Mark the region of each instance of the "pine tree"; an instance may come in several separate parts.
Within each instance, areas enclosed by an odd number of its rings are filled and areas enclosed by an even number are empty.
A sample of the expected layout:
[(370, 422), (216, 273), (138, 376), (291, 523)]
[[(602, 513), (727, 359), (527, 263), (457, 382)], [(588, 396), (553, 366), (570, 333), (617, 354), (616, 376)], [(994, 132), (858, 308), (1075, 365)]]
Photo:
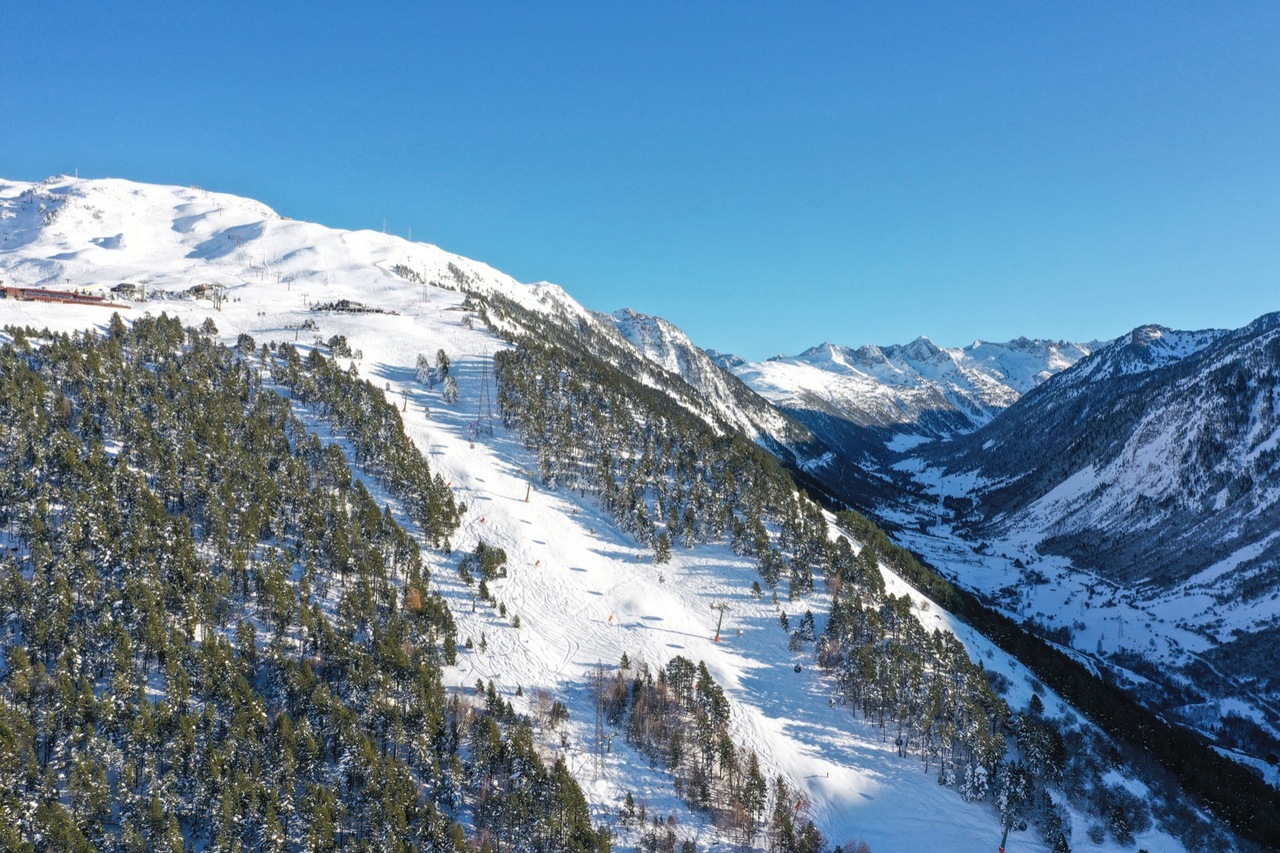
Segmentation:
[(655, 538), (654, 543), (654, 562), (659, 565), (664, 564), (669, 562), (671, 558), (671, 546), (670, 541), (665, 531)]

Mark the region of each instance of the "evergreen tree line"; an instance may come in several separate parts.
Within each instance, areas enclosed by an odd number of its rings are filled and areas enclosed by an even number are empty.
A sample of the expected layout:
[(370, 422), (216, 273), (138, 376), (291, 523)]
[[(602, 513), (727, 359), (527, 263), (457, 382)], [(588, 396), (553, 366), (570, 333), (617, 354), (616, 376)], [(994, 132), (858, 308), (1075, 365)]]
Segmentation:
[[(104, 335), (7, 329), (12, 342), (0, 347), (0, 610), (0, 844), (9, 850), (370, 850), (607, 849), (608, 839), (591, 830), (581, 793), (562, 769), (546, 767), (529, 748), (506, 744), (520, 737), (520, 720), (504, 721), (497, 741), (527, 761), (537, 795), (528, 808), (514, 812), (485, 793), (474, 703), (445, 695), (440, 670), (456, 656), (453, 617), (430, 583), (416, 543), (375, 500), (336, 445), (324, 446), (259, 379), (261, 370), (284, 376), (341, 429), (373, 478), (400, 496), (430, 541), (447, 542), (459, 511), (419, 455), (408, 461), (394, 407), (324, 358), (301, 359), (291, 346), (267, 347), (254, 360), (253, 342), (242, 337), (238, 353), (213, 341), (217, 328), (185, 329), (171, 317), (143, 318), (128, 327), (116, 316)], [(326, 393), (359, 399), (365, 407), (324, 403)], [(503, 832), (479, 837), (496, 820)]]
[[(696, 664), (678, 655), (654, 673), (646, 663), (634, 668), (625, 657), (611, 678), (599, 673), (595, 687), (602, 714), (610, 725), (623, 729), (627, 740), (650, 759), (672, 771), (676, 792), (693, 811), (703, 812), (736, 843), (748, 846), (762, 838), (772, 853), (819, 853), (826, 849), (822, 835), (804, 813), (807, 806), (802, 795), (782, 775), (769, 782), (762, 773), (756, 753), (737, 748), (729, 732), (730, 702), (702, 662)], [(664, 846), (665, 836), (651, 834), (650, 847)], [(635, 817), (633, 805), (623, 812), (624, 823)]]
[(811, 591), (814, 565), (824, 557), (827, 527), (819, 506), (798, 493), (788, 475), (771, 455), (736, 432), (719, 434), (663, 394), (640, 383), (590, 355), (546, 346), (530, 338), (520, 338), (514, 348), (497, 353), (494, 360), (498, 406), (505, 426), (518, 431), (527, 447), (537, 453), (540, 479), (546, 486), (570, 488), (597, 495), (622, 529), (653, 547), (656, 561), (666, 562), (673, 547), (728, 540), (737, 552), (756, 556), (762, 577), (772, 585), (786, 577), (797, 594)]
[[(479, 292), (464, 284), (461, 289), (469, 294), (463, 307), (474, 308), (483, 323), (510, 343), (522, 338), (533, 339), (562, 352), (584, 353), (607, 363), (620, 373), (637, 381), (641, 386), (656, 391), (687, 413), (692, 413), (718, 435), (738, 432), (738, 427), (723, 416), (719, 408), (679, 374), (669, 372), (639, 353), (607, 322), (593, 323), (552, 303), (543, 311), (532, 310), (496, 292)], [(721, 371), (721, 377), (735, 411), (751, 420), (770, 423), (777, 437), (761, 434), (755, 437), (770, 450), (788, 459), (793, 455), (786, 447), (804, 447), (808, 452), (817, 450), (814, 434), (800, 421), (776, 409), (727, 371)]]
[[(355, 461), (365, 473), (398, 498), (433, 546), (450, 550), (448, 536), (458, 525), (465, 507), (456, 504), (451, 491), (438, 473), (433, 475), (421, 454), (405, 433), (399, 411), (372, 382), (358, 378), (353, 366), (345, 370), (314, 348), (303, 362), (294, 347), (282, 346), (270, 367), (275, 378), (299, 403), (319, 406), (324, 416), (342, 430), (342, 437), (351, 444)], [(269, 352), (263, 361), (271, 361)]]
[(607, 853), (611, 847), (609, 829), (592, 827), (588, 803), (560, 755), (548, 769), (538, 752), (529, 718), (515, 713), (510, 703), (502, 699), (491, 680), (487, 686), (477, 681), (476, 695), (483, 698), (483, 705), (478, 704), (461, 717), (470, 748), (471, 760), (469, 775), (475, 802), (476, 845), (484, 851), (533, 850), (548, 853)]
[[(970, 659), (963, 645), (951, 632), (927, 631), (913, 612), (912, 598), (886, 593), (876, 548), (866, 543), (856, 554), (843, 536), (836, 538), (828, 566), (828, 586), (832, 594), (831, 614), (817, 647), (818, 663), (834, 676), (841, 700), (879, 727), (885, 741), (891, 739), (900, 757), (916, 756), (925, 772), (936, 771), (938, 784), (956, 788), (965, 801), (994, 800), (1007, 827), (1023, 826), (1030, 819), (1055, 851), (1067, 851), (1069, 823), (1044, 786), (1060, 778), (1062, 738), (1053, 724), (1043, 719), (1012, 718), (1007, 704), (996, 694), (990, 674)], [(1035, 760), (1010, 759), (1009, 734), (1018, 732), (1013, 753), (1021, 755), (1033, 747)]]

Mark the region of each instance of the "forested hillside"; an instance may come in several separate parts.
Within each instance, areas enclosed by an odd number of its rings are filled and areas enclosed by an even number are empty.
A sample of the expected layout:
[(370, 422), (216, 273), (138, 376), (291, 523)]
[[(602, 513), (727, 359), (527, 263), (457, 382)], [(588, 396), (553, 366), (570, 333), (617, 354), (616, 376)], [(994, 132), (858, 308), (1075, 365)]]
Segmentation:
[[(1089, 834), (1126, 843), (1153, 825), (1152, 809), (1121, 786), (1103, 779), (1120, 758), (1095, 731), (1073, 719), (1044, 714), (1043, 707), (1015, 714), (1000, 695), (1003, 678), (974, 663), (954, 634), (924, 628), (910, 596), (888, 593), (879, 564), (884, 556), (898, 560), (885, 535), (863, 518), (845, 518), (857, 541), (833, 534), (819, 506), (800, 493), (775, 459), (736, 434), (717, 435), (711, 425), (672, 403), (670, 397), (611, 367), (569, 336), (539, 326), (534, 318), (520, 317), (523, 332), (510, 335), (514, 346), (495, 356), (499, 411), (539, 460), (538, 476), (543, 484), (594, 494), (622, 528), (652, 547), (655, 563), (669, 560), (673, 548), (692, 548), (701, 543), (727, 541), (737, 552), (754, 556), (763, 585), (759, 591), (794, 602), (802, 603), (820, 577), (831, 595), (828, 624), (817, 632), (811, 614), (794, 627), (781, 612), (782, 639), (794, 649), (810, 649), (835, 679), (842, 702), (877, 726), (903, 759), (912, 758), (966, 800), (995, 802), (1006, 828), (1034, 825), (1053, 850), (1070, 850), (1070, 823), (1065, 803), (1097, 816)], [(715, 796), (730, 825), (764, 818), (763, 813), (734, 818), (740, 770), (730, 748), (727, 759), (677, 777), (699, 790), (719, 771), (727, 792)], [(1176, 783), (1167, 782), (1162, 824), (1178, 833), (1194, 835), (1205, 850), (1229, 843), (1208, 824), (1176, 803)], [(669, 725), (668, 699), (640, 701), (653, 675), (641, 673), (630, 686), (631, 732)], [(678, 765), (683, 752), (664, 740), (642, 742)], [(799, 836), (776, 850), (809, 850)], [(658, 708), (659, 723), (644, 721), (650, 708)], [(610, 717), (621, 714), (615, 698)]]
[[(198, 332), (163, 316), (126, 326), (116, 318), (105, 336), (10, 329), (0, 355), (0, 595), (6, 617), (0, 631), (0, 845), (9, 850), (326, 850), (493, 849), (515, 843), (537, 850), (608, 850), (608, 833), (592, 828), (584, 797), (562, 763), (547, 766), (534, 746), (529, 724), (490, 691), (475, 700), (445, 694), (439, 672), (456, 658), (453, 617), (430, 583), (417, 543), (364, 483), (389, 491), (427, 540), (443, 543), (457, 524), (458, 507), (402, 433), (398, 415), (377, 390), (313, 351), (305, 360), (289, 345), (262, 347), (242, 335), (238, 352), (214, 342), (211, 322)], [(270, 383), (278, 382), (340, 432), (361, 466), (353, 471), (340, 444), (323, 444)]]
[[(1266, 784), (1132, 703), (1084, 657), (1072, 657), (980, 598), (951, 587), (867, 520), (847, 515), (813, 484), (853, 484), (874, 503), (894, 487), (740, 385), (688, 367), (691, 346), (677, 329), (631, 315), (629, 336), (552, 284), (523, 285), (481, 264), (385, 234), (337, 231), (276, 216), (257, 203), (190, 189), (68, 179), (4, 191), (0, 267), (25, 298), (0, 300), (0, 601), (0, 848), (142, 850), (620, 850), (725, 853), (747, 845), (777, 853), (929, 849), (943, 833), (956, 853), (993, 849), (1007, 830), (1013, 849), (1251, 850), (1270, 842), (1277, 812)], [(95, 297), (128, 300), (129, 326)], [(39, 286), (82, 289), (71, 304)], [(951, 571), (963, 548), (934, 561)]]

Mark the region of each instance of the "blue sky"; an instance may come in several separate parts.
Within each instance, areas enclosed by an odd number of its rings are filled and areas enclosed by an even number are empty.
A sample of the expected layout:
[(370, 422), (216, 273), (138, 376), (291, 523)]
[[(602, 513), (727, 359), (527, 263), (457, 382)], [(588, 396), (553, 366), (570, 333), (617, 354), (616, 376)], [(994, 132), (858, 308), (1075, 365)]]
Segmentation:
[(927, 335), (945, 346), (1030, 335), (1081, 340), (1112, 337), (1146, 321), (1184, 328), (1240, 325), (1280, 306), (1280, 8), (1276, 3), (539, 3), (311, 3), (8, 2), (0, 9), (0, 176), (28, 181), (63, 172), (205, 187), (255, 197), (288, 216), (349, 228), (386, 228), (492, 264), (524, 281), (553, 280), (597, 311), (628, 307), (672, 319), (702, 345), (758, 358), (829, 342), (888, 344)]

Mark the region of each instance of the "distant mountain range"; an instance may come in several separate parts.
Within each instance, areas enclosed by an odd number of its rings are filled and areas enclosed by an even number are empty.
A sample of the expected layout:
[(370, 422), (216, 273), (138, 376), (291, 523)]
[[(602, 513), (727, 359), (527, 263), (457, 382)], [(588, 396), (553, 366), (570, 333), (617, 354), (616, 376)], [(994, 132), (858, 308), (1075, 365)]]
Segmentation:
[[(938, 519), (937, 502), (944, 497), (949, 530), (985, 554), (1019, 554), (1019, 561), (978, 557), (982, 570), (954, 569), (956, 580), (996, 597), (1032, 578), (1063, 583), (1062, 600), (1033, 605), (1030, 592), (1011, 600), (1010, 614), (1024, 619), (1026, 607), (1040, 610), (1046, 625), (1067, 625), (1090, 645), (1077, 647), (1142, 670), (1151, 697), (1188, 722), (1205, 725), (1204, 704), (1248, 694), (1236, 724), (1253, 730), (1255, 755), (1276, 750), (1280, 687), (1274, 664), (1280, 656), (1280, 314), (1269, 314), (1238, 330), (1179, 331), (1149, 324), (1108, 343), (1071, 343), (1024, 339), (945, 350), (922, 338), (904, 346), (847, 348), (830, 344), (756, 363), (716, 353), (716, 361), (814, 431), (815, 435), (862, 465), (896, 478), (895, 498), (923, 525)], [(911, 542), (941, 564), (956, 563), (944, 543), (919, 536)], [(1108, 608), (1087, 589), (1100, 578), (1111, 584), (1124, 601)], [(1095, 604), (1062, 619), (1070, 588)], [(908, 519), (881, 504), (867, 506), (886, 518)], [(1120, 627), (1125, 620), (1144, 624), (1136, 636)], [(845, 488), (844, 496), (863, 503), (864, 494)]]
[(778, 356), (759, 363), (721, 357), (722, 364), (775, 404), (807, 422), (821, 423), (825, 418), (833, 418), (889, 436), (945, 437), (970, 431), (985, 424), (1028, 391), (1090, 353), (1097, 343), (1072, 343), (1021, 338), (1005, 343), (976, 342), (964, 348), (942, 348), (923, 336), (906, 345), (846, 347), (824, 342), (795, 356)]

